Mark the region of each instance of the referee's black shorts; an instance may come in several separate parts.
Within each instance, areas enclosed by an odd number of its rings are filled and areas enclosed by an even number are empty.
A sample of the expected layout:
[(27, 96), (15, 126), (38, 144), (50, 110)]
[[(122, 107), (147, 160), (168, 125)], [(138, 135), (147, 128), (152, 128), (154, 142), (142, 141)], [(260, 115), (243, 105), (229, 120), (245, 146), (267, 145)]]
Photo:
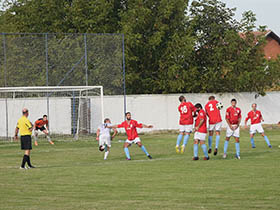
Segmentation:
[(21, 149), (24, 150), (32, 150), (32, 144), (31, 135), (27, 135), (19, 137), (21, 138)]

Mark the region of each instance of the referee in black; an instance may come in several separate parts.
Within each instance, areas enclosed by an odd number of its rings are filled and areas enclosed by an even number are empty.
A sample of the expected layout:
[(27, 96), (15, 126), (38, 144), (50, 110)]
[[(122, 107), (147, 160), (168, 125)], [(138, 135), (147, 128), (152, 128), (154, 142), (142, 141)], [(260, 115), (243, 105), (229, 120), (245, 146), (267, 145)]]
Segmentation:
[[(27, 118), (29, 114), (27, 107), (22, 110), (22, 117), (18, 120), (17, 125), (15, 131), (15, 139), (18, 139), (18, 132), (20, 133), (21, 147), (22, 150), (24, 150), (24, 155), (22, 161), (22, 163), (20, 169), (24, 169), (35, 168), (35, 167), (31, 165), (30, 156), (30, 152), (32, 149), (32, 143), (31, 138), (33, 127), (32, 123)], [(28, 167), (25, 167), (26, 161), (28, 165)]]

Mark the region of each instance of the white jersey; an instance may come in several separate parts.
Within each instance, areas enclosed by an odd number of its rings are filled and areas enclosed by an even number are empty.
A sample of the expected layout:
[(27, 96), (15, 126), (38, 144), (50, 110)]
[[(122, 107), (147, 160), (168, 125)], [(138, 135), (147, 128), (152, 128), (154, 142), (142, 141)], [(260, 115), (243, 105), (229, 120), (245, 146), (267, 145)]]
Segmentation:
[(106, 123), (101, 125), (97, 128), (100, 130), (100, 137), (101, 135), (104, 136), (110, 136), (111, 130), (111, 129), (106, 126), (110, 126), (113, 124), (111, 124)]

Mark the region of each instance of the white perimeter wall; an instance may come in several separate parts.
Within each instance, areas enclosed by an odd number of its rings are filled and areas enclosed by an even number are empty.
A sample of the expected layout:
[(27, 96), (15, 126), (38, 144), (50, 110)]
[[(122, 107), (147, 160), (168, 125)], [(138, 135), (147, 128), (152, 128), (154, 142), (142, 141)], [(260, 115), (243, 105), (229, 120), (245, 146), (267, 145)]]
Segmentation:
[[(40, 118), (45, 114), (47, 114), (47, 99), (16, 99), (14, 100), (10, 99), (7, 101), (8, 105), (8, 132), (9, 136), (14, 136), (15, 126), (16, 128), (17, 120), (22, 116), (22, 108), (27, 107), (29, 110), (29, 120), (34, 124), (35, 121)], [(50, 128), (53, 133), (67, 134), (71, 134), (71, 99), (63, 99), (57, 98), (55, 99), (50, 99), (49, 102), (50, 107), (49, 114)], [(0, 100), (0, 136), (6, 136), (6, 109), (5, 100)]]
[[(153, 129), (143, 129), (143, 131), (159, 130), (178, 129), (179, 113), (177, 110), (179, 103), (178, 97), (182, 94), (169, 94), (167, 95), (131, 95), (127, 96), (127, 111), (132, 112), (132, 118), (142, 123), (155, 125)], [(255, 100), (255, 93), (240, 93), (214, 94), (217, 100), (221, 101), (225, 105), (221, 112), (224, 121), (226, 107), (230, 107), (230, 102), (232, 98), (236, 98), (238, 102), (237, 106), (241, 108), (242, 112), (242, 125), (244, 124), (244, 120), (248, 112), (251, 108), (251, 103), (257, 103), (259, 108), (262, 112), (266, 124), (275, 124), (280, 121), (280, 92), (268, 92), (265, 97), (260, 96)], [(8, 100), (9, 120), (9, 136), (13, 136), (17, 121), (21, 116), (21, 111), (23, 107), (27, 107), (30, 111), (29, 119), (33, 123), (44, 114), (47, 114), (47, 104), (46, 99), (17, 99), (15, 100)], [(71, 99), (60, 98), (50, 99), (50, 111), (49, 116), (51, 132), (62, 134), (71, 134)], [(124, 101), (123, 96), (104, 96), (104, 111), (105, 117), (109, 117), (114, 125), (124, 120)], [(101, 104), (100, 97), (92, 97), (90, 102), (91, 104), (91, 130), (96, 132), (98, 125), (102, 123), (101, 108)], [(5, 100), (0, 100), (0, 122), (2, 126), (0, 126), (0, 136), (6, 136), (6, 123)], [(213, 94), (183, 94), (190, 101), (194, 104), (200, 102), (203, 106), (207, 103), (208, 97)], [(225, 120), (222, 126), (226, 126)]]
[[(177, 108), (179, 104), (178, 96), (182, 95), (186, 96), (187, 100), (192, 102), (193, 104), (200, 103), (204, 106), (207, 102), (210, 95), (215, 95), (217, 100), (222, 102), (225, 107), (221, 110), (222, 118), (225, 119), (225, 114), (226, 108), (230, 106), (230, 102), (232, 98), (237, 98), (237, 106), (241, 108), (242, 114), (242, 125), (244, 125), (244, 121), (247, 114), (251, 109), (251, 103), (257, 103), (259, 108), (262, 112), (266, 124), (277, 124), (280, 120), (280, 92), (268, 92), (265, 97), (260, 96), (255, 99), (255, 93), (228, 93), (220, 95), (221, 94), (179, 94), (157, 95), (131, 95), (127, 96), (127, 111), (132, 112), (132, 118), (142, 123), (155, 125), (153, 130), (178, 129), (179, 115)], [(123, 96), (104, 96), (104, 107), (105, 117), (109, 117), (113, 124), (122, 122), (124, 118), (123, 112)], [(100, 101), (94, 98), (91, 102), (93, 110), (99, 108)], [(95, 130), (99, 122), (93, 119), (92, 124)], [(223, 126), (224, 128), (227, 122), (223, 121)], [(147, 131), (152, 129), (143, 129)], [(101, 117), (98, 117), (100, 122)]]

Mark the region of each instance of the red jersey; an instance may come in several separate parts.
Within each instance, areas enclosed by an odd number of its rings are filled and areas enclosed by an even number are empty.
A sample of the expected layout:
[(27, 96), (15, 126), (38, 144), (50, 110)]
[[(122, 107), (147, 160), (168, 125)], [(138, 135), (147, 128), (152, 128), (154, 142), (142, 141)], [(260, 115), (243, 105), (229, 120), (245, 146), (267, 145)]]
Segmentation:
[(261, 123), (262, 115), (260, 111), (259, 110), (253, 111), (253, 110), (249, 112), (246, 119), (245, 120), (246, 123), (249, 119), (251, 120), (251, 124), (256, 124)]
[(179, 105), (178, 110), (180, 113), (180, 119), (179, 124), (182, 125), (192, 125), (193, 123), (193, 113), (196, 109), (194, 105), (190, 102), (184, 102)]
[(205, 120), (204, 121), (203, 123), (199, 128), (197, 132), (203, 133), (207, 133), (207, 117), (205, 112), (202, 108), (199, 112), (195, 122), (195, 126), (196, 128), (199, 124), (201, 119)]
[(129, 123), (126, 121), (125, 121), (120, 124), (116, 126), (119, 128), (125, 128), (127, 136), (127, 139), (132, 141), (133, 140), (138, 137), (137, 129), (135, 128), (143, 128), (143, 125), (134, 120), (130, 120), (130, 123)]
[(215, 124), (221, 122), (222, 122), (222, 120), (221, 116), (220, 111), (217, 107), (216, 104), (217, 106), (218, 101), (216, 100), (210, 100), (205, 106), (205, 110), (207, 115), (209, 118), (209, 124)]
[(231, 106), (232, 107), (227, 108), (226, 113), (226, 119), (228, 119), (230, 123), (231, 124), (233, 125), (238, 124), (239, 119), (241, 119), (241, 109), (237, 107), (235, 107), (235, 108)]
[(45, 121), (41, 118), (35, 121), (35, 127), (39, 127), (40, 128), (44, 126), (44, 125), (48, 125), (48, 120)]

